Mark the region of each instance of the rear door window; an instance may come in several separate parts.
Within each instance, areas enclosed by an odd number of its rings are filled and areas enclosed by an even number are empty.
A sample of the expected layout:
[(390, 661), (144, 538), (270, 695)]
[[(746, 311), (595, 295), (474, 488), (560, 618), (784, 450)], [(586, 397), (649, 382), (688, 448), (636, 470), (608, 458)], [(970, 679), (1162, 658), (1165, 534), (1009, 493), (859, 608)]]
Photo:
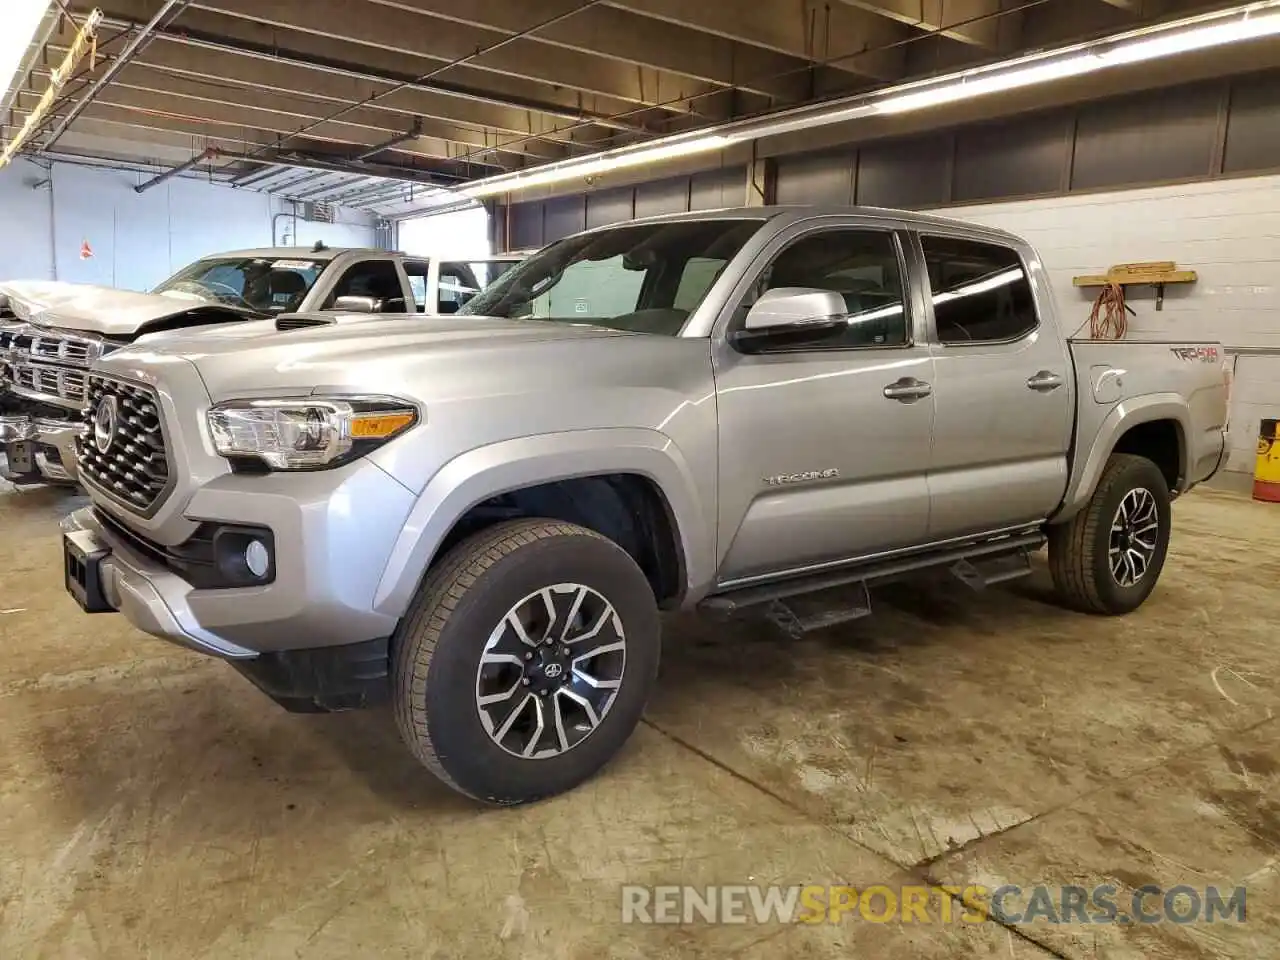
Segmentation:
[(938, 340), (945, 344), (1006, 342), (1023, 338), (1038, 327), (1038, 318), (1028, 274), (1019, 254), (1012, 248), (965, 239), (924, 235), (921, 240), (930, 283)]

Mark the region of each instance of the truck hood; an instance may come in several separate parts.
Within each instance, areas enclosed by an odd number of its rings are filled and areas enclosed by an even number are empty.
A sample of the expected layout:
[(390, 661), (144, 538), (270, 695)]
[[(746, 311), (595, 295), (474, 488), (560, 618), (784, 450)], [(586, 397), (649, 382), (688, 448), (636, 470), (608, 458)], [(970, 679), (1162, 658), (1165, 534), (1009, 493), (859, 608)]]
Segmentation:
[(312, 319), (319, 325), (278, 329), (279, 318), (153, 337), (113, 353), (100, 364), (105, 369), (146, 379), (149, 372), (183, 359), (196, 366), (213, 400), (301, 393), (348, 387), (394, 393), (418, 382), (423, 362), (443, 363), (456, 372), (459, 364), (484, 364), (498, 353), (536, 343), (558, 343), (635, 335), (594, 326), (532, 320), (511, 320), (472, 316), (384, 316), (328, 314), (297, 316)]
[(13, 312), (21, 319), (31, 321), (48, 328), (91, 333), (118, 338), (131, 338), (170, 319), (195, 313), (213, 323), (247, 319), (258, 315), (248, 310), (183, 293), (154, 294), (120, 290), (102, 286), (55, 281), (13, 281), (0, 283), (0, 296), (6, 297)]

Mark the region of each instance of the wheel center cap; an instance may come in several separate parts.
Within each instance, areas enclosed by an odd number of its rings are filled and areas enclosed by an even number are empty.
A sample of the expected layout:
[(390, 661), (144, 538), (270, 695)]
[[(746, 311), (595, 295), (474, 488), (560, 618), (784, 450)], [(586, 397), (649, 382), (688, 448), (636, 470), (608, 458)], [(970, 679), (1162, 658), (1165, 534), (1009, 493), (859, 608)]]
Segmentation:
[(532, 688), (539, 692), (553, 690), (565, 685), (570, 680), (571, 666), (568, 656), (562, 653), (561, 648), (555, 648), (540, 650), (528, 667), (526, 674)]

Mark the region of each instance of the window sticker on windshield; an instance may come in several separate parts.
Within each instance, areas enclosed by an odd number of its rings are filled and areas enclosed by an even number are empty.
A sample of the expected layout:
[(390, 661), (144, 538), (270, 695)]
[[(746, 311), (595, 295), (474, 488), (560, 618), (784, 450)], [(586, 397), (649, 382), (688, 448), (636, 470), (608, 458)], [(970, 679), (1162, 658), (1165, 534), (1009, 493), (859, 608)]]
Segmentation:
[(283, 270), (309, 270), (313, 268), (313, 263), (308, 261), (296, 260), (277, 260), (271, 264), (272, 269)]

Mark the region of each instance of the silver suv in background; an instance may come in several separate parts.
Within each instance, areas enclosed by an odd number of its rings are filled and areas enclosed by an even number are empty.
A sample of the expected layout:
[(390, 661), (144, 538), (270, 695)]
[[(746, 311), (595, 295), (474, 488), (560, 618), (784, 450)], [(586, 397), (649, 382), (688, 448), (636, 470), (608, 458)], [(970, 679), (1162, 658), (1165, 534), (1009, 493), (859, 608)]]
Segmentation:
[(1047, 544), (1053, 580), (1066, 603), (1097, 614), (1124, 614), (1144, 602), (1159, 579), (1171, 533), (1170, 500), (1215, 473), (1223, 456), (1227, 386), (1217, 344), (1069, 341), (1034, 249), (1010, 234), (945, 219), (871, 209), (764, 208), (649, 219), (590, 231), (555, 243), (507, 273), (453, 317), (344, 327), (320, 315), (254, 323), (116, 352), (99, 360), (87, 381), (89, 430), (78, 456), (92, 504), (65, 521), (66, 587), (87, 612), (119, 611), (142, 630), (230, 661), (278, 701), (294, 709), (348, 709), (390, 695), (405, 743), (419, 760), (459, 791), (495, 803), (520, 803), (566, 790), (596, 772), (630, 736), (658, 675), (661, 609), (764, 610), (793, 635), (870, 612), (870, 584), (940, 565), (978, 587), (1030, 572), (1029, 554)]
[(318, 245), (308, 248), (269, 248), (222, 253), (195, 261), (148, 293), (60, 282), (0, 282), (0, 454), (0, 475), (16, 483), (76, 481), (74, 442), (80, 428), (87, 370), (98, 357), (129, 344), (149, 342), (175, 331), (302, 311), (351, 311), (390, 314), (451, 314), (523, 257), (512, 255), (464, 260), (444, 260), (369, 249), (336, 249)]

